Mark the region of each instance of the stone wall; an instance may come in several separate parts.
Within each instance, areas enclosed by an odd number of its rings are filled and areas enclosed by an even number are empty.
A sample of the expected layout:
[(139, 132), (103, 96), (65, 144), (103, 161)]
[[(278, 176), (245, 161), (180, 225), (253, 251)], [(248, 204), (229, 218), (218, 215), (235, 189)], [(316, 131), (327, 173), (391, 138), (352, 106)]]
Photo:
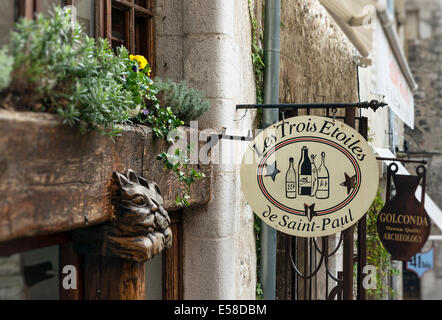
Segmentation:
[[(413, 130), (406, 128), (406, 138), (409, 142), (409, 153), (411, 158), (424, 158), (428, 160), (427, 171), (427, 192), (438, 206), (442, 208), (442, 119), (441, 115), (442, 107), (442, 0), (423, 0), (417, 1), (407, 0), (406, 7), (409, 14), (416, 17), (415, 21), (408, 23), (409, 35), (417, 36), (408, 40), (408, 52), (409, 64), (418, 84), (419, 88), (415, 94), (415, 126)], [(438, 277), (432, 269), (421, 278), (421, 299), (442, 299), (442, 278)], [(437, 254), (441, 256), (442, 248), (440, 241), (435, 243)], [(442, 234), (440, 230), (433, 224), (431, 234)], [(415, 170), (409, 166), (410, 172)]]
[[(237, 103), (255, 103), (255, 90), (251, 58), (251, 31), (247, 0), (157, 0), (156, 17), (156, 59), (158, 76), (175, 80), (186, 80), (191, 87), (202, 90), (213, 106), (198, 122), (199, 129), (211, 128), (215, 130), (226, 128), (228, 134), (246, 134), (252, 125), (254, 113), (234, 110)], [(241, 194), (239, 176), (239, 160), (245, 146), (242, 142), (221, 141), (212, 149), (213, 160), (218, 159), (213, 166), (213, 199), (207, 206), (186, 210), (184, 218), (184, 299), (254, 299), (256, 280), (256, 254), (253, 230), (253, 215)]]
[(442, 94), (442, 1), (438, 0), (427, 1), (407, 1), (408, 10), (415, 9), (419, 11), (420, 30), (424, 29), (423, 25), (430, 26), (430, 35), (423, 34), (417, 39), (411, 39), (408, 44), (408, 53), (410, 66), (418, 84), (419, 88), (415, 95), (415, 126), (413, 130), (407, 129), (406, 133), (409, 143), (409, 152), (412, 157), (423, 157), (429, 160), (428, 168), (427, 189), (429, 194), (439, 207), (442, 207), (442, 120), (441, 116)]
[(281, 0), (281, 61), (280, 84), (280, 103), (342, 102), (357, 101), (357, 68), (353, 61), (353, 47), (340, 29), (322, 6), (318, 0), (303, 0), (299, 1)]
[(25, 287), (23, 278), (21, 272), (21, 262), (19, 254), (15, 254), (8, 257), (0, 257), (0, 300), (9, 300), (24, 299), (24, 289)]

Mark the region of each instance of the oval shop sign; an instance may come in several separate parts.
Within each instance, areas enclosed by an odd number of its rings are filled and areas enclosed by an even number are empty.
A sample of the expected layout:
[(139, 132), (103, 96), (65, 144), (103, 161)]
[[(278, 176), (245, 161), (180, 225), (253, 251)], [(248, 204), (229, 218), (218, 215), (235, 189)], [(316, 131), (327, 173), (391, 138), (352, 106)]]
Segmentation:
[(315, 116), (300, 116), (280, 121), (263, 131), (253, 140), (243, 157), (241, 167), (241, 185), (247, 201), (254, 211), (265, 223), (282, 232), (299, 237), (318, 237), (337, 233), (355, 224), (368, 210), (376, 195), (379, 179), (377, 162), (371, 148), (360, 134), (348, 125), (328, 118)]

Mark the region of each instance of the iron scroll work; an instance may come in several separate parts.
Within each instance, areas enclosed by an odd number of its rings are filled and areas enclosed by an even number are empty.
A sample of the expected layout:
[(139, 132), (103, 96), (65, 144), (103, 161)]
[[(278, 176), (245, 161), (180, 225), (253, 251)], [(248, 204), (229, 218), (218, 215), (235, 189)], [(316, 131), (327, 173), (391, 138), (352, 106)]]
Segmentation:
[(155, 182), (146, 180), (129, 168), (124, 175), (114, 171), (113, 176), (114, 185), (113, 196), (114, 216), (112, 221), (106, 224), (78, 230), (74, 234), (74, 248), (77, 253), (117, 257), (142, 263), (152, 258), (172, 245), (172, 232), (169, 227), (170, 221), (169, 215), (163, 206), (163, 199), (158, 186)]

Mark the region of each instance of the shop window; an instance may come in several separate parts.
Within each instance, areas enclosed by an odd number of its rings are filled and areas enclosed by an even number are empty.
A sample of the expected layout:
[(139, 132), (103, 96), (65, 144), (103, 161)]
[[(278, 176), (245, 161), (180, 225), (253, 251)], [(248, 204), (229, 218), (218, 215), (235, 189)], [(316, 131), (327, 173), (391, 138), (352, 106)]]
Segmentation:
[(45, 247), (40, 249), (32, 250), (25, 252), (21, 254), (22, 270), (24, 281), (24, 299), (29, 300), (55, 300), (59, 299), (59, 284), (60, 280), (59, 275), (59, 248), (58, 244), (53, 246)]
[(149, 300), (183, 300), (183, 274), (182, 270), (183, 256), (183, 239), (182, 222), (181, 218), (184, 212), (180, 211), (168, 212), (171, 219), (170, 229), (171, 228), (173, 235), (172, 247), (164, 251), (146, 263), (146, 299)]

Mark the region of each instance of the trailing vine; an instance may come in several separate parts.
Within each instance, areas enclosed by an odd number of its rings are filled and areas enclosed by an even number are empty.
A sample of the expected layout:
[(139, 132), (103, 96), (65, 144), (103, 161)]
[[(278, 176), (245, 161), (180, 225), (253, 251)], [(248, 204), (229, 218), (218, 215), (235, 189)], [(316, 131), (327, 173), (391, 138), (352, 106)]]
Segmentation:
[[(173, 170), (177, 176), (179, 181), (185, 183), (186, 188), (186, 192), (181, 196), (177, 195), (176, 199), (176, 203), (182, 206), (190, 206), (189, 200), (190, 198), (190, 190), (191, 184), (200, 179), (204, 178), (205, 174), (196, 170), (189, 166), (190, 159), (177, 148), (174, 155), (167, 154), (165, 151), (157, 156), (157, 160), (163, 161), (164, 166), (166, 169)], [(190, 153), (190, 147), (187, 147), (187, 148)]]
[(264, 53), (262, 45), (263, 39), (263, 34), (255, 15), (254, 10), (254, 0), (248, 0), (248, 4), (249, 14), (251, 20), (252, 42), (252, 53), (251, 57), (254, 70), (255, 77), (256, 97), (258, 104), (262, 104), (264, 101), (263, 86), (265, 66), (264, 59)]
[[(190, 188), (193, 183), (205, 177), (204, 173), (198, 171), (194, 168), (190, 166), (190, 159), (187, 155), (188, 151), (190, 155), (190, 146), (187, 146), (187, 152), (183, 152), (180, 148), (176, 148), (174, 154), (169, 154), (165, 152), (160, 153), (156, 159), (162, 161), (165, 169), (173, 171), (177, 177), (179, 181), (185, 184), (186, 190), (181, 196), (177, 195), (175, 200), (177, 204), (183, 207), (190, 206)], [(157, 102), (153, 107), (142, 111), (137, 118), (142, 123), (146, 123), (151, 126), (156, 137), (164, 140), (173, 145), (176, 141), (170, 136), (176, 136), (170, 133), (185, 123), (172, 112), (171, 107), (160, 107)]]
[(375, 198), (367, 214), (367, 264), (372, 265), (376, 267), (376, 285), (375, 289), (369, 289), (368, 294), (376, 299), (381, 299), (386, 291), (389, 295), (393, 295), (394, 291), (384, 280), (388, 277), (399, 274), (399, 270), (393, 266), (391, 256), (382, 245), (377, 230), (377, 217), (380, 211), (384, 207), (384, 202), (381, 197), (381, 188), (379, 188)]
[[(259, 28), (259, 24), (254, 12), (254, 0), (248, 0), (248, 5), (249, 15), (251, 22), (252, 42), (251, 46), (252, 50), (251, 56), (255, 77), (256, 99), (258, 104), (262, 104), (264, 100), (263, 86), (265, 66), (264, 61), (264, 52), (262, 47), (263, 35), (261, 29)], [(256, 244), (257, 266), (256, 299), (261, 300), (263, 297), (263, 291), (260, 276), (261, 252), (261, 240), (260, 242), (261, 220), (254, 214), (254, 228)], [(259, 124), (261, 123), (262, 115), (262, 111), (260, 108), (257, 115)]]

